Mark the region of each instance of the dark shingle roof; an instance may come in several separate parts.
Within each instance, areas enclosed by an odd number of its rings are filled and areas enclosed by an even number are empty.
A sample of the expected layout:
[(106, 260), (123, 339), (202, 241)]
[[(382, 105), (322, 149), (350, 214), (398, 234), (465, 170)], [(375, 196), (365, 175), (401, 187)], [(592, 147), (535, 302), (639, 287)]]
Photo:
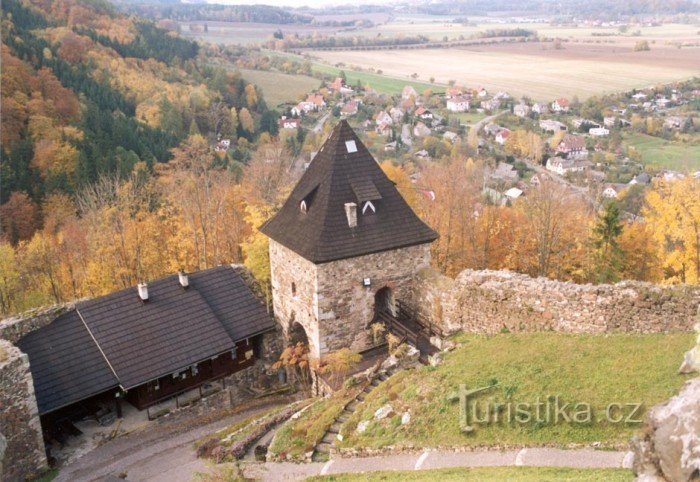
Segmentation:
[[(417, 217), (347, 123), (342, 120), (335, 128), (306, 171), (279, 212), (260, 228), (264, 234), (314, 263), (320, 263), (431, 242), (437, 238), (437, 234)], [(358, 225), (354, 229), (348, 226), (344, 205), (350, 202), (358, 203)], [(375, 214), (362, 215), (362, 203), (370, 199), (377, 210)], [(303, 213), (299, 206), (305, 198), (307, 202), (307, 212)], [(310, 192), (314, 193), (312, 201), (306, 199)], [(356, 151), (351, 147), (354, 140)]]
[(46, 413), (118, 386), (128, 389), (176, 371), (234, 348), (235, 342), (275, 328), (274, 323), (263, 305), (232, 266), (222, 266), (190, 274), (188, 290), (182, 288), (176, 275), (154, 281), (148, 284), (149, 300), (145, 303), (141, 301), (135, 287), (76, 304), (76, 309), (59, 317), (50, 324), (31, 333), (20, 340), (18, 345), (29, 357), (40, 413)]
[(36, 395), (39, 414), (46, 413), (113, 388), (118, 387), (118, 381), (82, 322), (76, 311), (71, 311), (60, 316), (50, 324), (23, 337), (17, 344), (22, 351), (28, 354)]

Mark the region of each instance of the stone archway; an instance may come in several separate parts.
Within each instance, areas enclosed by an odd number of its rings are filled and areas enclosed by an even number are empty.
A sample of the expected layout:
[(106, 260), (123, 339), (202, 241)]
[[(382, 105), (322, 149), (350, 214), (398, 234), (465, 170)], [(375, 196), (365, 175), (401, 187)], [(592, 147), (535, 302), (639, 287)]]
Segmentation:
[(374, 310), (375, 320), (378, 313), (383, 311), (387, 311), (396, 317), (397, 312), (396, 303), (395, 299), (394, 292), (390, 287), (386, 286), (376, 291), (374, 299)]
[(294, 345), (298, 343), (301, 343), (305, 345), (309, 345), (309, 340), (305, 328), (298, 322), (293, 321), (288, 331), (287, 337), (289, 345)]

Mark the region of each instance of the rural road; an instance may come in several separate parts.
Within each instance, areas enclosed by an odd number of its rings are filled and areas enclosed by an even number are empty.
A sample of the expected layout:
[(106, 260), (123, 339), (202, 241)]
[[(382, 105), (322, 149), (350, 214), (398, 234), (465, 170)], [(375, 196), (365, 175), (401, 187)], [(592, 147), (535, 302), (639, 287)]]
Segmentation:
[(322, 132), (323, 127), (326, 121), (327, 121), (331, 114), (330, 110), (329, 112), (325, 113), (318, 121), (316, 125), (314, 126), (312, 130), (314, 133), (318, 133)]

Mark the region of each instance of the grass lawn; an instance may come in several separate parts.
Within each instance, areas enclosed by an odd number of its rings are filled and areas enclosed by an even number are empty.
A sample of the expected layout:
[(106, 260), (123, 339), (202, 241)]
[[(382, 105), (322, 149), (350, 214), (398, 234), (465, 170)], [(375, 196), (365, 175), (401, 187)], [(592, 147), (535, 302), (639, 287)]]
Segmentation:
[[(635, 411), (628, 403), (641, 403), (642, 407), (633, 418), (642, 419), (647, 408), (674, 395), (689, 377), (676, 374), (685, 350), (694, 345), (694, 334), (610, 335), (574, 335), (551, 333), (525, 334), (504, 334), (491, 337), (461, 334), (455, 339), (463, 345), (446, 356), (442, 365), (398, 373), (372, 392), (341, 429), (344, 438), (339, 447), (381, 447), (389, 445), (411, 445), (415, 447), (519, 445), (586, 445), (599, 441), (603, 448), (626, 448), (630, 436), (640, 428), (640, 423), (612, 423), (606, 419), (606, 409), (610, 403), (622, 403), (624, 416)], [(458, 390), (460, 384), (466, 384), (468, 389), (496, 385), (472, 398), (483, 412), (489, 402), (493, 420), (494, 404), (501, 403), (498, 423), (469, 422), (475, 429), (469, 433), (461, 431), (459, 402), (448, 400)], [(554, 406), (553, 396), (559, 396), (559, 406), (565, 405), (569, 417), (584, 407), (573, 407), (580, 402), (589, 403), (593, 417), (589, 423), (555, 422), (553, 416), (545, 417), (546, 407), (537, 416), (535, 404), (550, 402), (550, 407)], [(526, 403), (531, 419), (524, 424), (514, 418), (515, 404)], [(373, 420), (374, 412), (389, 402), (397, 415), (378, 421)], [(358, 422), (372, 420), (361, 435), (355, 430)], [(401, 426), (401, 413), (411, 411), (411, 423)], [(510, 422), (506, 422), (508, 405), (512, 408)]]
[(275, 415), (285, 409), (288, 405), (284, 405), (279, 405), (261, 413), (257, 413), (214, 433), (196, 441), (195, 446), (197, 448), (209, 440), (216, 439), (221, 440), (223, 445), (229, 446), (244, 438), (259, 425), (252, 422), (261, 421)]
[(662, 138), (647, 135), (645, 134), (636, 133), (624, 136), (623, 141), (625, 145), (635, 147), (641, 154), (642, 162), (646, 165), (652, 167), (674, 169), (674, 170), (689, 171), (700, 169), (700, 142), (689, 143), (685, 143), (677, 141), (668, 141)]
[(303, 412), (297, 420), (290, 420), (278, 430), (269, 448), (270, 453), (282, 456), (290, 455), (295, 458), (302, 457), (308, 452), (312, 451), (336, 418), (342, 411), (346, 403), (350, 400), (351, 396), (340, 391), (332, 397), (319, 400)]
[(456, 113), (450, 112), (449, 115), (452, 118), (458, 118), (460, 121), (460, 123), (467, 124), (473, 124), (483, 119), (486, 115), (486, 114), (473, 111), (475, 112), (468, 112)]
[(256, 70), (240, 69), (241, 74), (244, 79), (255, 84), (261, 88), (263, 92), (265, 100), (270, 108), (274, 108), (283, 103), (288, 102), (297, 102), (301, 96), (305, 96), (306, 94), (319, 87), (321, 80), (312, 77), (301, 75), (292, 75), (274, 71), (260, 71)]
[(310, 478), (306, 481), (323, 482), (394, 481), (398, 482), (421, 481), (429, 482), (434, 480), (447, 481), (469, 481), (480, 482), (484, 481), (537, 482), (559, 481), (576, 482), (596, 482), (600, 481), (615, 482), (631, 481), (634, 477), (630, 471), (623, 469), (583, 469), (544, 467), (480, 467), (476, 468), (456, 468), (420, 471), (389, 471), (342, 475), (320, 476)]

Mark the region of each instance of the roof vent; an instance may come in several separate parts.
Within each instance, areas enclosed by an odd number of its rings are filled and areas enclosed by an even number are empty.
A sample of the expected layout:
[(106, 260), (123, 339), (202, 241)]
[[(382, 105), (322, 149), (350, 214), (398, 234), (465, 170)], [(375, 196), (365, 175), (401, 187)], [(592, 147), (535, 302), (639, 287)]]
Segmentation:
[(148, 291), (148, 287), (147, 283), (139, 283), (137, 286), (140, 299), (144, 302), (147, 302), (149, 298)]
[(352, 202), (344, 204), (346, 216), (347, 217), (349, 228), (353, 228), (357, 226), (357, 204)]
[(180, 271), (178, 274), (179, 282), (184, 289), (185, 287), (185, 289), (189, 287), (189, 280), (188, 276), (184, 271)]

